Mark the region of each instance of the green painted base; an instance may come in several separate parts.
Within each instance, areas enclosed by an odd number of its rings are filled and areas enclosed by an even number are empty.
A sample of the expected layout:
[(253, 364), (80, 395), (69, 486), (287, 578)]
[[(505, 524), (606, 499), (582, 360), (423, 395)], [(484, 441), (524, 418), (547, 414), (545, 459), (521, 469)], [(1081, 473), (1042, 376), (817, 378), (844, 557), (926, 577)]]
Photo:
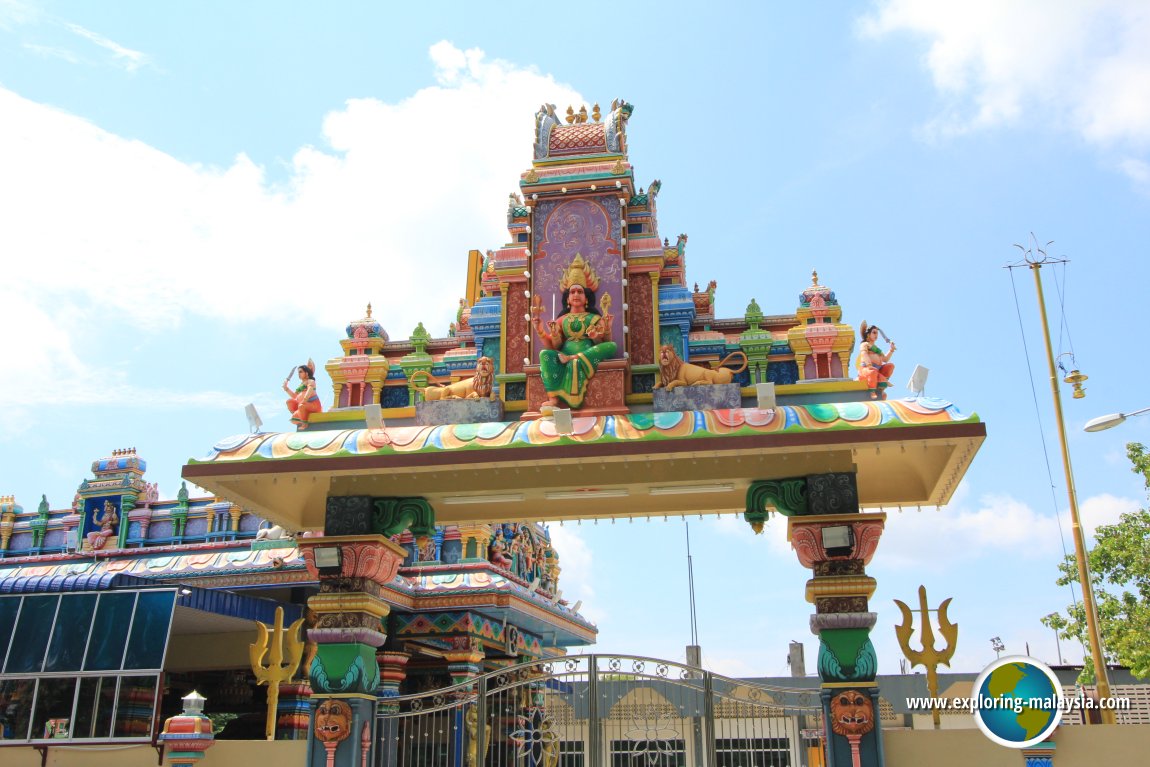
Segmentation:
[(357, 693), (371, 696), (373, 700), (380, 683), (379, 667), (375, 655), (377, 647), (362, 643), (318, 644), (317, 653), (309, 670), (313, 694), (340, 694)]
[(817, 668), (823, 682), (837, 683), (848, 682), (873, 682), (877, 672), (877, 655), (873, 645), (869, 639), (869, 630), (864, 628), (855, 629), (828, 629), (821, 632)]

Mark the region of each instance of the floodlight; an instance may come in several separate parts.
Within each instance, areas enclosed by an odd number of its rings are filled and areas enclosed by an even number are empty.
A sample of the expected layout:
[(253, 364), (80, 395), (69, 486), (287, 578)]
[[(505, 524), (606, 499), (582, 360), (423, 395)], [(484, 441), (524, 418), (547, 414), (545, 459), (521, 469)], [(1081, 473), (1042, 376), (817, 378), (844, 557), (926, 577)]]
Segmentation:
[(917, 364), (912, 372), (911, 377), (907, 385), (907, 389), (916, 396), (921, 396), (925, 390), (925, 386), (929, 375), (929, 369)]
[(823, 527), (821, 533), (823, 548), (828, 556), (833, 557), (849, 556), (855, 542), (853, 528), (848, 525)]
[(569, 435), (573, 433), (573, 424), (572, 411), (569, 409), (554, 409), (553, 416), (556, 432), (561, 435)]
[(338, 546), (318, 546), (313, 549), (314, 562), (317, 569), (322, 575), (339, 575), (342, 571), (342, 549)]
[(373, 403), (364, 406), (364, 412), (367, 428), (377, 430), (384, 428), (384, 422), (382, 416), (382, 409), (379, 404)]
[(250, 403), (245, 406), (245, 413), (252, 433), (258, 433), (262, 425), (262, 421), (254, 404)]
[(765, 383), (759, 383), (755, 386), (757, 402), (757, 408), (761, 410), (773, 410), (776, 406), (776, 399), (775, 384), (770, 382)]

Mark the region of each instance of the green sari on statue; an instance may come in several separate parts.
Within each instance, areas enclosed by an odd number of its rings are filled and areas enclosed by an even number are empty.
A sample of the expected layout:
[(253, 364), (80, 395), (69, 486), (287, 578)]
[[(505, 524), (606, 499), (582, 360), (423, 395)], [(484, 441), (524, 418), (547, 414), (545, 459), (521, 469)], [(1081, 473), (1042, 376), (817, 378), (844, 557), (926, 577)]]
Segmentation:
[[(600, 362), (614, 357), (617, 350), (617, 343), (607, 340), (596, 343), (587, 334), (590, 329), (600, 323), (600, 315), (591, 313), (567, 313), (559, 320), (564, 342), (559, 350), (544, 349), (540, 353), (540, 376), (548, 396), (557, 398), (572, 408), (579, 408), (582, 404), (590, 380), (594, 375)], [(560, 362), (560, 353), (570, 358), (565, 362)]]

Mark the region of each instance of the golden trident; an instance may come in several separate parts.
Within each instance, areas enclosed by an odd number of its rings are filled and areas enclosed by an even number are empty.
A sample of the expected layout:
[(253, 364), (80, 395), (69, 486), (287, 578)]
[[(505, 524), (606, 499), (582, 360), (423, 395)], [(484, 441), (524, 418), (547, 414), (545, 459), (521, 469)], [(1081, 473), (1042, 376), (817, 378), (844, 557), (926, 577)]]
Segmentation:
[[(249, 655), (252, 669), (258, 684), (268, 684), (267, 709), (265, 732), (267, 740), (274, 740), (280, 683), (291, 680), (298, 668), (304, 649), (304, 643), (299, 638), (299, 630), (305, 619), (296, 620), (285, 632), (283, 625), (283, 607), (276, 607), (274, 626), (269, 636), (269, 627), (257, 620), (258, 641), (249, 645)], [(287, 659), (283, 658), (285, 638), (287, 645)], [(267, 666), (262, 664), (271, 649)]]
[[(910, 640), (914, 631), (912, 610), (900, 600), (894, 600), (902, 614), (903, 622), (895, 627), (896, 636), (903, 653), (913, 666), (922, 664), (927, 670), (927, 684), (930, 697), (938, 698), (937, 668), (940, 664), (948, 666), (957, 645), (958, 625), (948, 621), (947, 609), (952, 599), (948, 598), (943, 601), (937, 610), (939, 625), (939, 630), (946, 642), (946, 646), (940, 650), (935, 647), (935, 639), (930, 619), (925, 586), (921, 584), (918, 590), (921, 617), (921, 650), (911, 650)], [(932, 711), (934, 729), (940, 729), (940, 716), (938, 706), (933, 706)]]

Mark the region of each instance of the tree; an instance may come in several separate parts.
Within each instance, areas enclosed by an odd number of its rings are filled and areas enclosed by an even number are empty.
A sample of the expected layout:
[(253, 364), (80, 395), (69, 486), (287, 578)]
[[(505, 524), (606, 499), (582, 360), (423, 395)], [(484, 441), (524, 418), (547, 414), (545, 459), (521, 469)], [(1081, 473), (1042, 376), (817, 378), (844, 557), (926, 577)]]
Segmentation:
[[(1087, 553), (1099, 618), (1099, 625), (1107, 661), (1130, 667), (1133, 675), (1139, 678), (1150, 676), (1150, 510), (1141, 509), (1122, 515), (1116, 524), (1099, 527), (1095, 535), (1095, 546)], [(1056, 614), (1043, 619), (1045, 625), (1056, 630), (1061, 637), (1086, 644), (1086, 624), (1081, 602), (1067, 607), (1067, 615)], [(1145, 446), (1139, 443), (1128, 443), (1126, 452), (1133, 465), (1132, 471), (1143, 476), (1146, 488), (1150, 492), (1150, 457)], [(1079, 583), (1077, 564), (1073, 557), (1068, 557), (1058, 566), (1061, 574), (1057, 582), (1060, 586)], [(1088, 656), (1081, 681), (1092, 681), (1094, 671)]]

